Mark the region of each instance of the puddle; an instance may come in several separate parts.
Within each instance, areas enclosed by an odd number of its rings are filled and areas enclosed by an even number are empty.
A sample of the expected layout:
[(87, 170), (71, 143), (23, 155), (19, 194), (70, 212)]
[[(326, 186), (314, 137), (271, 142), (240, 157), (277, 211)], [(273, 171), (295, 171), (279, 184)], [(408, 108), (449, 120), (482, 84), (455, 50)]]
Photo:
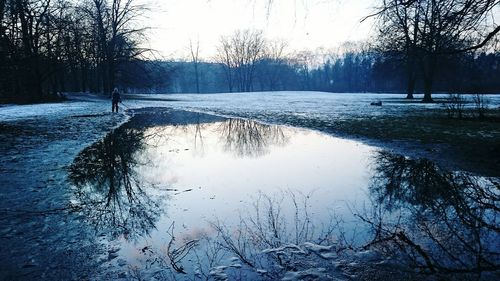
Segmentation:
[(350, 141), (332, 138), (315, 132), (271, 125), (265, 125), (249, 120), (231, 119), (217, 122), (174, 127), (170, 126), (159, 127), (146, 130), (146, 134), (153, 135), (160, 131), (160, 135), (150, 138), (148, 148), (140, 155), (141, 163), (152, 163), (138, 169), (145, 182), (164, 189), (175, 189), (169, 193), (169, 200), (163, 207), (167, 213), (159, 219), (158, 230), (152, 236), (153, 242), (165, 235), (166, 229), (174, 221), (186, 235), (208, 228), (208, 221), (222, 220), (229, 225), (239, 223), (239, 214), (249, 212), (259, 193), (274, 194), (289, 190), (310, 196), (310, 208), (313, 216), (320, 216), (323, 211), (327, 220), (327, 209), (345, 208), (345, 202), (363, 198), (363, 193), (369, 176), (366, 166), (371, 148)]
[[(448, 191), (469, 179), (443, 173), (430, 162), (412, 161), (405, 157), (382, 153), (375, 148), (353, 141), (337, 138), (314, 131), (289, 127), (263, 124), (250, 120), (224, 118), (198, 113), (160, 109), (137, 110), (131, 121), (80, 153), (69, 170), (74, 187), (73, 205), (98, 232), (109, 236), (116, 247), (110, 255), (110, 261), (116, 258), (118, 266), (138, 266), (157, 264), (161, 270), (172, 267), (170, 274), (188, 272), (197, 276), (223, 278), (227, 268), (251, 267), (257, 275), (268, 274), (269, 261), (257, 266), (246, 255), (254, 257), (267, 253), (278, 256), (314, 251), (323, 262), (333, 256), (332, 248), (308, 243), (359, 243), (373, 232), (369, 224), (359, 229), (359, 220), (353, 216), (353, 210), (365, 209), (367, 218), (379, 219), (382, 228), (381, 212), (374, 217), (370, 217), (374, 200), (381, 204), (390, 199), (386, 209), (407, 204), (431, 207), (433, 200), (448, 200), (457, 196)], [(212, 250), (210, 244), (203, 246), (205, 251), (231, 251), (231, 244), (247, 255), (213, 253), (213, 260), (201, 257), (192, 249), (201, 239), (209, 240), (222, 237), (226, 245)], [(213, 270), (204, 272), (194, 265), (201, 263)], [(333, 226), (342, 229), (341, 233), (328, 230)], [(222, 268), (211, 268), (221, 264), (232, 264)], [(490, 238), (493, 242), (499, 236), (495, 234)], [(320, 267), (315, 274), (324, 274)], [(385, 233), (380, 228), (377, 237)], [(158, 252), (165, 254), (162, 259)], [(378, 184), (374, 189), (374, 179)]]
[[(222, 219), (229, 223), (237, 223), (239, 213), (248, 211), (260, 192), (270, 194), (291, 191), (310, 196), (310, 207), (313, 215), (320, 216), (328, 210), (345, 210), (346, 203), (364, 199), (369, 178), (369, 158), (374, 149), (357, 142), (336, 138), (313, 131), (282, 126), (262, 124), (251, 120), (221, 118), (203, 114), (177, 111), (167, 111), (145, 122), (146, 115), (137, 114), (131, 122), (118, 129), (106, 138), (83, 151), (77, 158), (72, 166), (70, 174), (77, 191), (76, 202), (88, 204), (100, 202), (108, 210), (103, 214), (89, 216), (116, 222), (121, 218), (120, 227), (127, 230), (123, 234), (115, 233), (119, 237), (130, 240), (131, 249), (141, 244), (161, 240), (172, 222), (182, 227), (184, 233), (194, 232), (207, 227), (207, 221)], [(151, 205), (151, 213), (137, 213), (140, 208), (131, 204)], [(143, 218), (145, 222), (132, 222), (131, 215)], [(133, 208), (136, 213), (116, 214)], [(145, 229), (138, 231), (136, 225)], [(130, 235), (137, 231), (139, 235)]]

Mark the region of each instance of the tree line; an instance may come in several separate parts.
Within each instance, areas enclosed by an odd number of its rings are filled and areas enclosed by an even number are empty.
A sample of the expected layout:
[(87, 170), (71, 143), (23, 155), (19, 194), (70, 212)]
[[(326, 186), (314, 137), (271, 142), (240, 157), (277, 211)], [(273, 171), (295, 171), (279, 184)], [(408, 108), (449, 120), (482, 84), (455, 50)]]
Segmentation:
[(500, 25), (495, 22), (495, 9), (499, 9), (500, 1), (494, 0), (383, 0), (375, 14), (369, 16), (377, 17), (379, 32), (377, 37), (381, 47), (384, 51), (398, 54), (406, 74), (406, 86), (407, 98), (413, 98), (416, 83), (420, 77), (424, 90), (424, 101), (428, 102), (432, 101), (431, 95), (443, 63), (450, 63), (450, 57), (458, 62), (462, 59), (452, 56), (459, 54), (466, 54), (485, 47), (493, 40), (500, 31)]
[[(154, 83), (164, 83), (159, 77), (165, 70), (157, 67), (154, 61), (145, 61), (145, 54), (151, 51), (139, 45), (144, 41), (146, 28), (141, 21), (143, 15), (147, 10), (146, 6), (138, 4), (133, 0), (86, 0), (82, 1), (64, 0), (0, 0), (0, 99), (30, 102), (50, 99), (57, 92), (77, 91), (82, 92), (87, 91), (108, 93), (117, 85), (131, 83), (138, 87), (147, 87)], [(151, 79), (136, 79), (141, 76)]]
[(149, 9), (135, 0), (0, 0), (0, 102), (10, 100), (31, 102), (47, 100), (59, 92), (93, 92), (109, 94), (114, 87), (151, 92), (233, 92), (295, 90), (308, 90), (338, 92), (405, 92), (410, 99), (417, 92), (424, 92), (424, 101), (432, 101), (432, 91), (463, 92), (500, 92), (498, 35), (500, 27), (495, 21), (494, 9), (500, 5), (498, 0), (393, 0), (379, 1), (380, 5), (370, 17), (376, 18), (376, 27), (379, 31), (370, 43), (348, 44), (334, 52), (290, 52), (286, 41), (267, 39), (260, 30), (238, 30), (231, 34), (220, 38), (215, 57), (205, 61), (199, 57), (199, 42), (190, 42), (190, 59), (182, 61), (164, 61), (155, 59), (153, 50), (142, 47), (148, 41), (144, 15)]
[(284, 88), (291, 90), (368, 91), (405, 91), (410, 100), (418, 89), (424, 93), (424, 102), (432, 102), (432, 92), (437, 90), (448, 91), (498, 92), (498, 84), (495, 80), (498, 75), (498, 49), (491, 43), (498, 40), (500, 25), (496, 23), (495, 9), (500, 9), (500, 0), (386, 0), (378, 2), (379, 6), (374, 13), (365, 18), (375, 17), (378, 31), (373, 48), (344, 54), (340, 57), (329, 59), (320, 66), (310, 63), (310, 54), (300, 53), (290, 58), (283, 64), (283, 57), (277, 59), (260, 31), (236, 31), (233, 35), (221, 38), (216, 60), (223, 68), (229, 91), (250, 91), (258, 88), (255, 84), (259, 77), (273, 77), (276, 72), (265, 73), (269, 70), (283, 69), (279, 65), (294, 70), (286, 74), (295, 74), (295, 81), (300, 81), (298, 88), (294, 83), (288, 84)]
[[(291, 52), (287, 48), (286, 42), (266, 39), (259, 31), (239, 31), (234, 34), (235, 38), (225, 37), (220, 42), (218, 55), (214, 60), (206, 61), (188, 59), (168, 62), (171, 75), (170, 92), (202, 93), (259, 91), (316, 91), (339, 92), (405, 92), (408, 88), (408, 74), (406, 70), (407, 61), (403, 52), (382, 49), (377, 44), (359, 43), (347, 43), (335, 50), (326, 50)], [(489, 51), (478, 50), (440, 56), (440, 63), (434, 67), (433, 91), (460, 93), (500, 93), (500, 52), (496, 50)], [(248, 52), (240, 52), (237, 44), (227, 43), (241, 40), (241, 33), (256, 34), (261, 45), (258, 56), (252, 55)], [(412, 93), (425, 93), (424, 73), (416, 70), (413, 76)]]

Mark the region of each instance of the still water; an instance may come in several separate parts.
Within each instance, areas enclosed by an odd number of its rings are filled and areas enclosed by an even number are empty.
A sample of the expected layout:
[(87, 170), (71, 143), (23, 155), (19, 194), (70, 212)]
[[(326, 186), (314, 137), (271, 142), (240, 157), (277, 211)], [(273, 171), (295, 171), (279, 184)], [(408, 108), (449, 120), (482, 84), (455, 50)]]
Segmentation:
[(311, 214), (318, 217), (332, 209), (346, 207), (344, 203), (363, 199), (363, 195), (369, 175), (367, 166), (372, 149), (356, 142), (335, 138), (312, 131), (293, 128), (261, 124), (251, 120), (229, 119), (215, 122), (177, 126), (166, 126), (147, 129), (145, 134), (154, 134), (160, 129), (161, 135), (148, 140), (147, 147), (140, 156), (143, 163), (152, 163), (138, 169), (145, 182), (170, 190), (169, 198), (162, 207), (166, 214), (160, 218), (157, 225), (158, 229), (151, 237), (156, 241), (173, 221), (182, 226), (182, 232), (195, 233), (208, 227), (207, 221), (221, 219), (228, 223), (234, 224), (238, 222), (239, 214), (249, 211), (259, 193), (273, 194), (289, 190), (312, 196), (309, 201)]
[[(231, 119), (198, 113), (165, 109), (145, 109), (136, 111), (131, 121), (80, 153), (70, 168), (70, 178), (73, 183), (74, 198), (72, 202), (99, 234), (107, 235), (117, 248), (110, 253), (118, 257), (119, 264), (135, 267), (152, 261), (146, 253), (168, 252), (163, 266), (172, 266), (176, 272), (224, 278), (222, 268), (205, 272), (190, 263), (195, 260), (190, 242), (213, 236), (222, 237), (221, 249), (233, 251), (227, 255), (213, 254), (214, 262), (205, 266), (210, 267), (236, 260), (240, 262), (231, 266), (238, 269), (243, 264), (259, 275), (270, 270), (257, 269), (256, 260), (265, 268), (273, 263), (267, 260), (263, 263), (262, 253), (276, 253), (282, 270), (290, 270), (282, 266), (285, 249), (304, 243), (307, 249), (326, 250), (307, 242), (342, 245), (347, 248), (369, 241), (369, 234), (376, 233), (375, 239), (400, 235), (409, 245), (416, 244), (409, 239), (419, 236), (417, 242), (425, 242), (427, 237), (417, 234), (408, 221), (422, 219), (423, 211), (429, 209), (429, 216), (422, 220), (423, 225), (431, 224), (438, 232), (430, 234), (429, 243), (436, 241), (437, 233), (446, 233), (447, 224), (440, 230), (439, 209), (447, 217), (449, 209), (458, 214), (453, 200), (460, 197), (460, 207), (469, 202), (461, 196), (464, 189), (455, 187), (469, 184), (469, 178), (441, 172), (432, 162), (411, 160), (403, 156), (395, 156), (358, 142), (334, 137), (310, 130), (266, 124), (244, 119)], [(374, 224), (360, 225), (360, 220), (352, 214), (362, 212), (368, 218), (372, 209), (378, 211), (379, 229), (370, 229)], [(403, 211), (388, 214), (390, 224), (383, 225), (380, 208), (372, 204), (378, 204), (391, 212), (397, 204)], [(481, 222), (488, 226), (497, 224), (496, 213), (489, 213), (486, 206), (480, 214), (486, 217)], [(479, 237), (478, 244), (491, 241), (498, 247), (498, 232), (494, 231), (490, 236)], [(400, 230), (407, 226), (409, 235)], [(277, 274), (265, 277), (271, 279), (281, 275)], [(247, 243), (257, 249), (246, 249)], [(182, 245), (172, 251), (173, 244)], [(407, 222), (401, 223), (403, 213)], [(427, 264), (431, 270), (437, 265)], [(236, 237), (235, 243), (227, 237)], [(475, 188), (468, 185), (474, 195)], [(400, 225), (392, 222), (395, 217)], [(398, 231), (391, 234), (391, 227)], [(206, 254), (211, 247), (205, 246)], [(444, 240), (451, 241), (452, 235)], [(460, 261), (461, 266), (468, 264)]]
[(175, 222), (181, 235), (194, 235), (209, 226), (208, 222), (220, 219), (229, 224), (238, 223), (240, 214), (249, 211), (260, 193), (272, 195), (290, 191), (309, 196), (308, 205), (312, 215), (318, 219), (327, 218), (330, 212), (345, 215), (349, 204), (365, 200), (370, 173), (370, 161), (374, 148), (354, 141), (337, 138), (314, 131), (283, 126), (262, 124), (251, 120), (219, 118), (203, 114), (175, 111), (165, 111), (156, 115), (152, 125), (142, 119), (151, 113), (140, 113), (128, 124), (117, 130), (106, 139), (89, 148), (78, 157), (72, 167), (73, 175), (81, 197), (74, 199), (101, 201), (111, 205), (117, 203), (117, 211), (122, 213), (111, 216), (112, 223), (122, 218), (124, 224), (133, 222), (129, 216), (139, 216), (139, 212), (128, 214), (126, 210), (129, 199), (134, 203), (150, 203), (153, 214), (148, 214), (147, 210), (142, 214), (147, 220), (146, 224), (135, 222), (134, 226), (142, 226), (151, 229), (135, 229), (119, 224), (124, 231), (114, 230), (119, 238), (123, 239), (127, 254), (144, 244), (160, 242), (171, 224)]

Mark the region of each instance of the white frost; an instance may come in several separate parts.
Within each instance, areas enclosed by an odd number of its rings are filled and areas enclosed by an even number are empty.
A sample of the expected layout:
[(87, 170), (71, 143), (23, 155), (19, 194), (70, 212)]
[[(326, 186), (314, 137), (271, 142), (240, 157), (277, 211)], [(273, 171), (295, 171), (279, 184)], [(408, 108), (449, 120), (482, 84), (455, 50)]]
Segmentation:
[(325, 268), (312, 268), (302, 271), (298, 271), (294, 272), (290, 271), (285, 274), (285, 275), (281, 280), (285, 281), (304, 280), (333, 280), (331, 276), (328, 275)]

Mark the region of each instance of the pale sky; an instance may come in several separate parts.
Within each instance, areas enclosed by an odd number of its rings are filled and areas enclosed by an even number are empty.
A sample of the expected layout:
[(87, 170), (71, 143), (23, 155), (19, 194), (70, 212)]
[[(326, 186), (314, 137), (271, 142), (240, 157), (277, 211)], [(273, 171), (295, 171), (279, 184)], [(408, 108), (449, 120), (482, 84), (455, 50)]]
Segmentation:
[[(213, 57), (220, 37), (229, 34), (238, 29), (262, 29), (266, 38), (273, 39), (283, 39), (289, 42), (289, 51), (298, 50), (313, 50), (319, 47), (323, 47), (327, 49), (334, 48), (347, 41), (365, 40), (373, 29), (371, 21), (359, 22), (362, 18), (373, 11), (375, 0), (226, 0), (152, 0), (153, 2), (148, 24), (156, 29), (151, 31), (150, 47), (157, 50), (164, 56), (171, 58), (187, 57), (189, 50), (189, 40), (200, 41), (200, 56), (207, 60)], [(268, 10), (268, 2), (273, 3)]]

